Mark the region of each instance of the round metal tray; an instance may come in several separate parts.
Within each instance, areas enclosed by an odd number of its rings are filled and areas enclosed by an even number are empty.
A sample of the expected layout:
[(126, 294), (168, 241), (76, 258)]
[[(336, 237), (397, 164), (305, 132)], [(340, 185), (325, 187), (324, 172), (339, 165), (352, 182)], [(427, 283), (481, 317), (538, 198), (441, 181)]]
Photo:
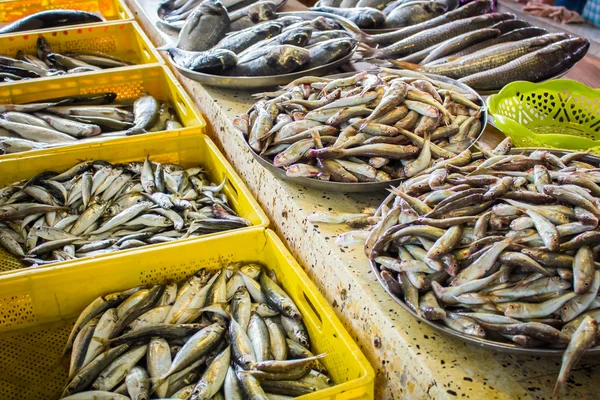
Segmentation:
[[(432, 321), (420, 316), (411, 308), (405, 304), (404, 300), (395, 295), (388, 287), (381, 276), (381, 271), (374, 260), (369, 260), (372, 270), (383, 288), (402, 308), (424, 323), (446, 335), (456, 338), (476, 346), (503, 353), (534, 356), (546, 356), (563, 357), (564, 349), (525, 348), (514, 344), (478, 338), (474, 336), (467, 335), (447, 327), (438, 322)], [(580, 160), (593, 164), (600, 165), (600, 157), (588, 155)], [(529, 153), (538, 149), (530, 148), (513, 148), (510, 153), (517, 154)], [(560, 156), (573, 152), (566, 150), (547, 149), (547, 151)], [(585, 356), (592, 355), (600, 354), (600, 346), (588, 350)], [(480, 153), (475, 153), (472, 158), (477, 159), (484, 156)]]
[[(358, 46), (357, 44), (349, 54), (340, 59), (324, 65), (313, 68), (280, 75), (251, 77), (243, 76), (223, 76), (198, 72), (187, 69), (179, 66), (173, 61), (171, 57), (167, 57), (171, 65), (188, 78), (207, 85), (226, 88), (251, 89), (268, 87), (278, 85), (284, 85), (294, 80), (304, 76), (321, 76), (333, 71), (351, 60)], [(321, 12), (302, 11), (304, 12), (286, 12), (278, 13), (279, 16), (297, 16), (309, 20), (320, 16), (324, 16), (335, 20), (341, 24), (344, 28), (355, 35), (360, 34), (360, 31), (357, 26), (345, 18)]]
[[(244, 137), (244, 142), (256, 161), (280, 179), (298, 184), (307, 187), (324, 191), (354, 193), (365, 193), (377, 191), (383, 192), (391, 186), (398, 186), (404, 179), (394, 179), (389, 181), (383, 182), (348, 183), (325, 181), (313, 178), (297, 177), (289, 177), (283, 169), (273, 165), (270, 159), (255, 152)], [(453, 84), (458, 86), (472, 94), (477, 95), (479, 102), (482, 106), (482, 111), (480, 117), (482, 125), (480, 132), (471, 145), (471, 148), (477, 142), (484, 131), (487, 123), (487, 112), (483, 99), (474, 91), (467, 86), (449, 78), (430, 74), (424, 74), (434, 79)], [(357, 72), (349, 72), (347, 73), (338, 74), (327, 76), (330, 78), (341, 78), (354, 75)], [(378, 70), (370, 70), (369, 72), (378, 73)]]

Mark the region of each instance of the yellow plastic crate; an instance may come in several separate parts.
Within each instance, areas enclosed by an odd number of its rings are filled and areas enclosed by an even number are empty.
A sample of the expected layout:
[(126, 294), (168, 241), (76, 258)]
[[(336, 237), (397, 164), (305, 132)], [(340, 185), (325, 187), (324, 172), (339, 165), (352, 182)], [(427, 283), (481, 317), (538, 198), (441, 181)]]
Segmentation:
[[(100, 14), (105, 20), (130, 20), (134, 19), (133, 14), (121, 0), (2, 0), (0, 3), (0, 24), (4, 25), (22, 18), (26, 16), (47, 10), (58, 9), (80, 10)], [(92, 24), (81, 24), (85, 26)]]
[(99, 24), (93, 26), (65, 28), (37, 31), (33, 33), (17, 33), (5, 35), (0, 35), (0, 54), (9, 57), (15, 57), (18, 51), (21, 50), (28, 54), (36, 54), (36, 43), (39, 37), (44, 37), (51, 45), (53, 50), (58, 53), (73, 51), (98, 51), (118, 58), (136, 65), (145, 64), (165, 63), (137, 23), (133, 21), (118, 21)]
[[(112, 92), (117, 93), (117, 101), (137, 98), (144, 93), (148, 93), (160, 100), (170, 102), (185, 128), (198, 128), (204, 133), (206, 123), (190, 98), (166, 66), (160, 65), (148, 65), (119, 69), (111, 69), (77, 75), (71, 75), (52, 78), (43, 78), (0, 85), (0, 104), (17, 104), (41, 101), (45, 99), (74, 95), (95, 93)], [(69, 148), (74, 145), (65, 146), (21, 153), (1, 155), (0, 160), (25, 157), (34, 154), (56, 153), (60, 149)], [(145, 138), (150, 138), (158, 133), (149, 133), (138, 136)], [(106, 139), (105, 142), (120, 141), (124, 138)]]
[[(153, 161), (179, 164), (187, 168), (200, 165), (204, 167), (212, 181), (219, 183), (228, 178), (223, 191), (227, 196), (230, 206), (242, 217), (250, 221), (253, 226), (236, 230), (236, 232), (253, 229), (257, 227), (267, 227), (270, 222), (246, 186), (212, 141), (198, 130), (190, 129), (152, 135), (152, 137), (136, 136), (117, 141), (91, 145), (80, 145), (56, 149), (54, 153), (41, 154), (18, 158), (0, 160), (0, 188), (19, 180), (30, 178), (41, 172), (50, 170), (63, 171), (84, 160), (103, 160), (113, 163), (123, 163), (136, 160), (143, 160), (148, 154)], [(0, 248), (0, 275), (15, 273), (17, 269), (30, 269), (20, 263), (17, 259)], [(78, 260), (90, 260), (91, 256), (72, 261), (57, 263), (52, 265), (80, 265)], [(143, 252), (156, 247), (162, 247), (166, 244), (156, 244), (143, 247)], [(119, 255), (132, 252), (130, 249), (114, 253)], [(224, 233), (212, 233), (201, 238), (221, 235)], [(178, 242), (200, 240), (197, 238), (188, 238)], [(0, 295), (0, 305), (2, 300)]]
[(67, 369), (60, 361), (61, 353), (75, 318), (96, 296), (140, 285), (162, 282), (168, 279), (182, 280), (201, 268), (215, 269), (237, 261), (260, 262), (274, 270), (282, 286), (296, 303), (304, 317), (315, 352), (328, 354), (322, 360), (337, 385), (332, 388), (297, 398), (304, 400), (326, 399), (330, 400), (373, 399), (374, 373), (364, 356), (314, 285), (274, 233), (269, 230), (253, 229), (243, 233), (222, 235), (221, 237), (177, 244), (171, 244), (160, 249), (140, 249), (121, 256), (109, 256), (102, 259), (78, 263), (76, 268), (55, 267), (33, 272), (26, 272), (0, 279), (0, 358), (3, 366), (0, 370), (0, 385), (4, 400), (51, 399), (59, 395), (67, 375)]

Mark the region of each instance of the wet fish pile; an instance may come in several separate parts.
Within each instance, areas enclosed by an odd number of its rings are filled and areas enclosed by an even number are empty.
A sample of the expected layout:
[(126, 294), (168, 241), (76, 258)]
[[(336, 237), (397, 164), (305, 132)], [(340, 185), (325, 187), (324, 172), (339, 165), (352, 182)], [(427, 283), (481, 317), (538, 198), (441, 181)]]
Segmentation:
[(433, 1), (397, 0), (320, 0), (310, 10), (332, 13), (346, 18), (355, 23), (361, 29), (390, 29), (407, 27), (428, 21), (456, 8), (460, 2), (456, 0)]
[[(179, 34), (179, 39), (176, 47), (165, 48), (178, 66), (194, 71), (212, 74), (232, 76), (269, 76), (280, 75), (325, 65), (352, 54), (357, 44), (351, 33), (331, 18), (319, 17), (312, 20), (307, 20), (294, 16), (277, 17), (275, 3), (269, 2), (256, 3), (235, 13), (240, 13), (240, 19), (235, 19), (234, 14), (228, 14), (224, 6), (218, 0), (204, 0), (191, 13)], [(247, 18), (251, 21), (248, 27), (244, 24), (238, 24)], [(261, 18), (254, 18), (254, 15), (265, 15), (266, 22)]]
[[(247, 4), (247, 1), (239, 0), (226, 0), (217, 2), (221, 5), (214, 9), (213, 17), (210, 19), (219, 18), (222, 22), (227, 23), (227, 27), (232, 31), (242, 30), (250, 27), (256, 24), (277, 18), (276, 13), (278, 7), (281, 6), (281, 2), (277, 3), (268, 0), (262, 1), (253, 1), (247, 6), (240, 8), (239, 3)], [(166, 0), (160, 4), (157, 13), (159, 19), (157, 26), (169, 33), (176, 33), (182, 30), (189, 18), (197, 18), (199, 17), (195, 11), (205, 0)], [(206, 23), (209, 17), (205, 14), (203, 23)]]
[(45, 29), (97, 22), (103, 22), (102, 18), (94, 13), (77, 10), (54, 9), (40, 12), (29, 15), (9, 24), (0, 27), (0, 34), (5, 34), (9, 33), (33, 30)]
[(311, 353), (311, 341), (300, 313), (294, 302), (279, 285), (275, 275), (258, 264), (229, 265), (214, 273), (202, 269), (181, 284), (172, 283), (136, 288), (99, 297), (84, 310), (75, 323), (65, 350), (71, 352), (69, 380), (60, 398), (71, 399), (93, 398), (98, 400), (167, 398), (178, 399), (233, 399), (278, 400), (289, 399), (329, 388), (333, 384), (319, 358)]
[(161, 243), (249, 226), (250, 222), (240, 217), (229, 207), (227, 197), (221, 192), (226, 180), (217, 185), (209, 180), (202, 167), (184, 168), (180, 165), (151, 162), (148, 158), (144, 161), (112, 165), (104, 161), (84, 161), (61, 173), (50, 171), (43, 172), (28, 180), (19, 181), (0, 189), (0, 246), (28, 265), (42, 265), (84, 257), (100, 255), (147, 245)]
[(168, 102), (161, 102), (150, 95), (143, 95), (131, 103), (115, 102), (117, 93), (108, 92), (99, 94), (73, 96), (55, 99), (49, 99), (43, 102), (23, 104), (0, 104), (0, 154), (9, 154), (66, 145), (95, 142), (107, 139), (167, 130), (178, 129), (182, 127), (178, 117)]
[(37, 39), (36, 48), (36, 55), (27, 54), (22, 51), (18, 51), (15, 58), (6, 55), (0, 56), (0, 80), (7, 82), (37, 78), (102, 70), (103, 69), (128, 66), (132, 64), (106, 54), (98, 52), (75, 51), (62, 54), (54, 52), (49, 42), (42, 36)]
[(598, 294), (600, 286), (600, 230), (597, 225), (600, 215), (600, 173), (597, 166), (582, 160), (586, 153), (568, 153), (561, 157), (542, 149), (526, 154), (508, 154), (510, 143), (508, 139), (492, 151), (485, 150), (485, 158), (473, 160), (468, 150), (451, 159), (441, 161), (395, 188), (375, 214), (376, 223), (366, 240), (365, 251), (368, 257), (376, 262), (389, 291), (401, 298), (416, 314), (467, 335), (510, 343), (523, 347), (567, 348), (557, 390), (564, 386), (570, 370), (577, 359), (596, 340), (595, 326), (600, 317)]
[(425, 77), (418, 79), (399, 76), (395, 70), (384, 70), (378, 74), (364, 72), (345, 78), (332, 79), (317, 77), (305, 77), (292, 82), (280, 91), (258, 94), (261, 99), (246, 113), (233, 122), (246, 136), (249, 144), (254, 151), (273, 160), (273, 165), (286, 170), (289, 177), (304, 177), (350, 183), (361, 182), (378, 182), (412, 177), (429, 167), (435, 159), (450, 159), (470, 146), (482, 130), (480, 99), (457, 86)]
[(514, 14), (488, 13), (491, 7), (487, 0), (478, 0), (447, 14), (400, 31), (370, 36), (371, 40), (380, 46), (375, 49), (364, 49), (358, 50), (368, 57), (373, 57), (372, 62), (381, 65), (381, 59), (386, 59), (396, 67), (441, 75), (456, 79), (478, 91), (492, 91), (499, 90), (510, 82), (521, 80), (536, 82), (555, 77), (569, 69), (585, 56), (591, 43), (585, 38), (571, 37), (565, 33), (549, 33), (543, 29), (530, 26), (527, 22), (514, 19)]

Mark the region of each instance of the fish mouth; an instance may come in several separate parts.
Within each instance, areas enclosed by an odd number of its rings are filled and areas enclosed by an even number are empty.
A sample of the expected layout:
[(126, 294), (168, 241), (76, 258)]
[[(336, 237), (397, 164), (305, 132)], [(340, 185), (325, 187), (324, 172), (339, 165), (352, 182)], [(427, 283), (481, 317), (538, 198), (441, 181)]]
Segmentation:
[(205, 10), (209, 12), (209, 14), (214, 15), (224, 15), (222, 14), (227, 12), (223, 4), (219, 1), (210, 1), (208, 2), (203, 2), (202, 4), (203, 10)]

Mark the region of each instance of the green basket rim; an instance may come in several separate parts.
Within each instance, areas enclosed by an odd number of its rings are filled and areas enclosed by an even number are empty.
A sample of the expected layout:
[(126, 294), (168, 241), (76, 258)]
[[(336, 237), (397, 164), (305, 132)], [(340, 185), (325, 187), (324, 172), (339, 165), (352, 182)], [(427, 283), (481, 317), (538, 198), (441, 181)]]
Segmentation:
[[(547, 146), (554, 148), (559, 148), (554, 146), (547, 144), (544, 139), (545, 134), (538, 134), (510, 117), (498, 114), (498, 109), (500, 101), (508, 97), (515, 96), (517, 92), (524, 94), (530, 93), (536, 90), (545, 89), (555, 92), (562, 92), (566, 88), (571, 92), (579, 94), (591, 94), (592, 97), (600, 99), (600, 88), (592, 88), (580, 82), (569, 79), (558, 79), (544, 82), (536, 83), (525, 81), (516, 81), (506, 85), (499, 93), (489, 96), (486, 100), (486, 105), (489, 113), (495, 126), (499, 129), (507, 136), (515, 138), (529, 137)], [(600, 139), (596, 140), (575, 135), (561, 134), (554, 134), (554, 138), (558, 135), (562, 135), (569, 138), (583, 140), (594, 143), (593, 147), (600, 146)], [(518, 131), (515, 132), (515, 127), (506, 126), (506, 124), (518, 126)]]

